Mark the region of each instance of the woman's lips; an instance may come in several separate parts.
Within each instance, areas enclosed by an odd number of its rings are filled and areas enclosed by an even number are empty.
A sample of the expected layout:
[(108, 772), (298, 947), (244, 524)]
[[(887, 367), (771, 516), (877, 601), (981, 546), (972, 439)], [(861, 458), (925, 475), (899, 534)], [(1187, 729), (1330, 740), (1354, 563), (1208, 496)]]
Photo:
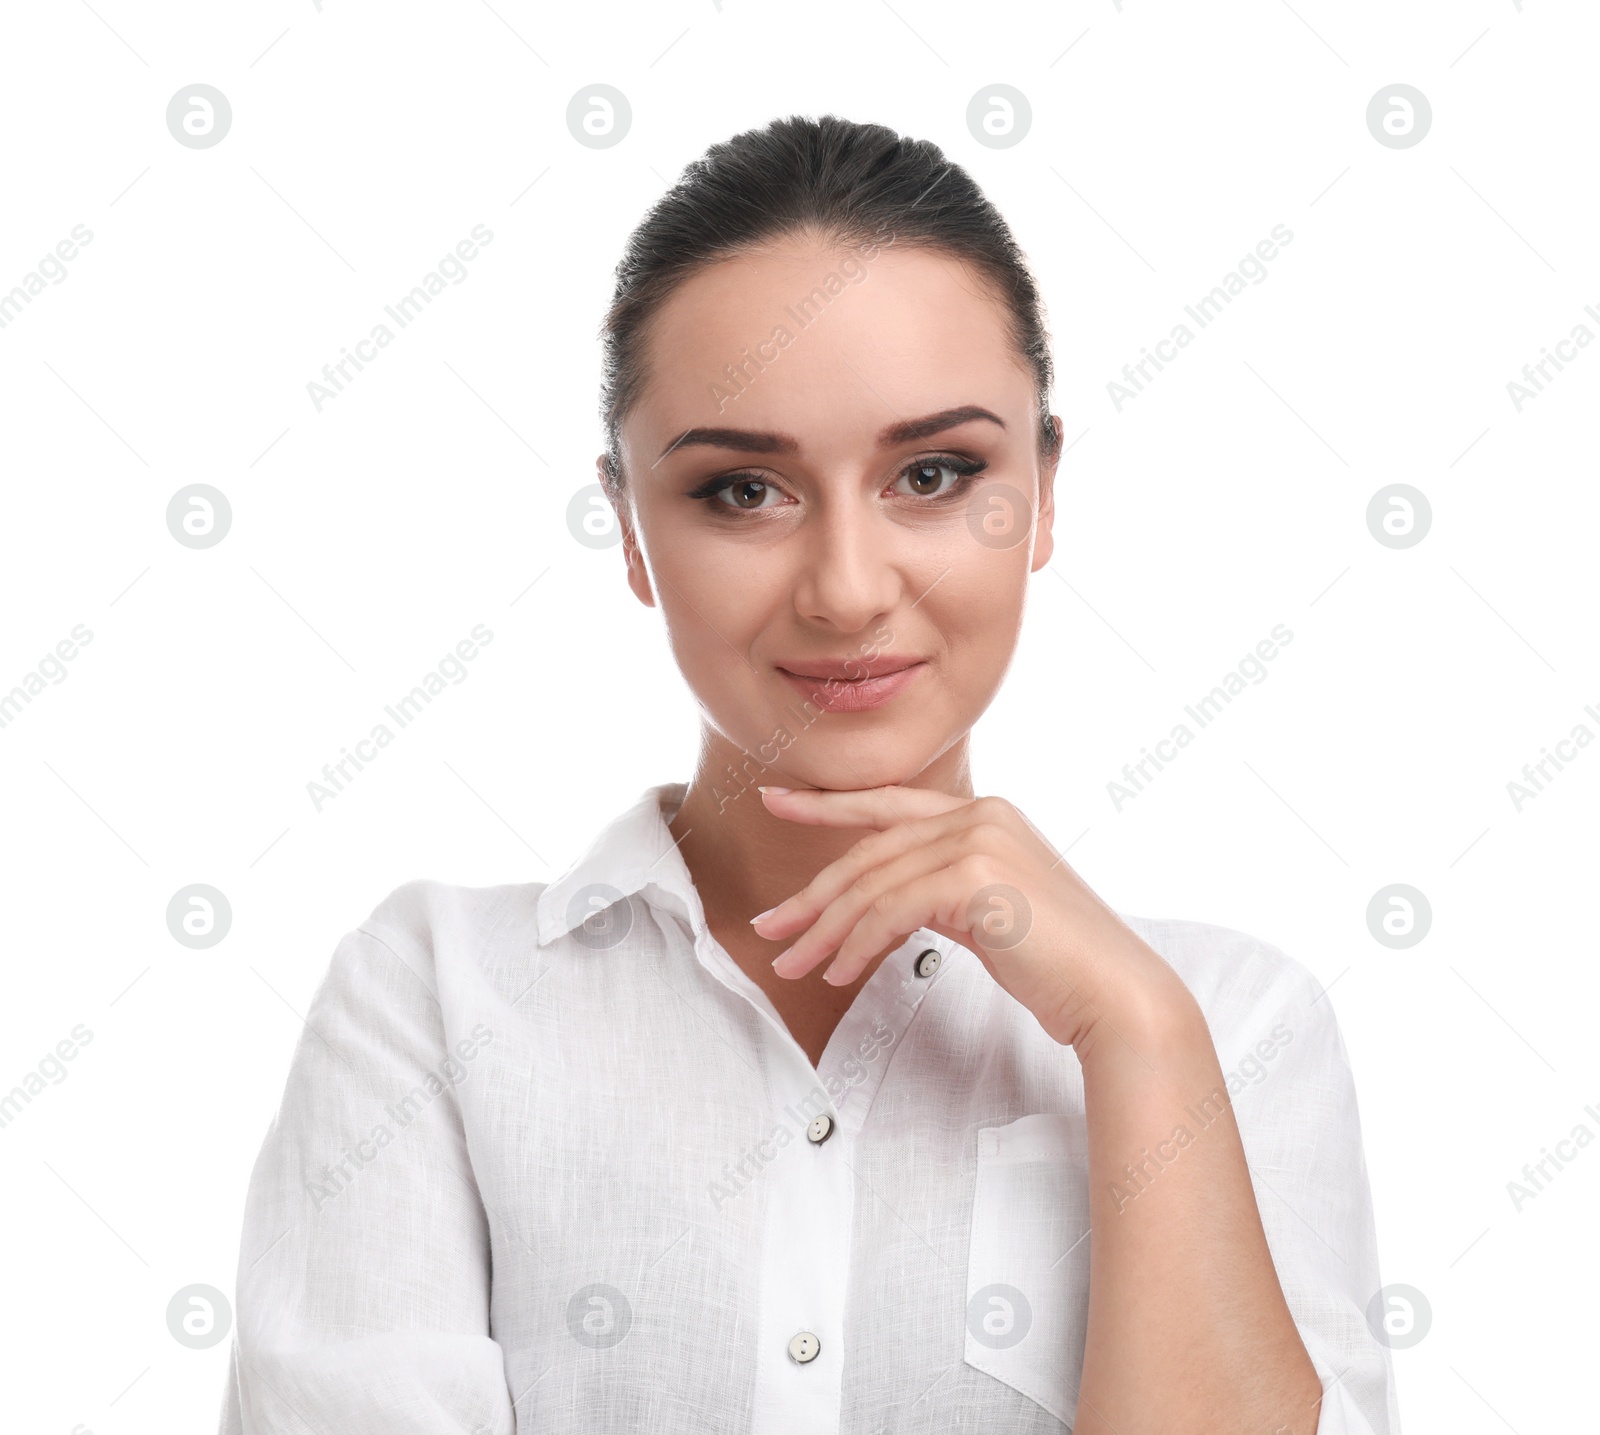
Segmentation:
[(785, 680), (805, 697), (830, 712), (856, 712), (874, 709), (887, 703), (912, 683), (926, 666), (926, 662), (916, 662), (901, 670), (880, 676), (855, 679), (804, 677), (779, 667), (777, 671)]

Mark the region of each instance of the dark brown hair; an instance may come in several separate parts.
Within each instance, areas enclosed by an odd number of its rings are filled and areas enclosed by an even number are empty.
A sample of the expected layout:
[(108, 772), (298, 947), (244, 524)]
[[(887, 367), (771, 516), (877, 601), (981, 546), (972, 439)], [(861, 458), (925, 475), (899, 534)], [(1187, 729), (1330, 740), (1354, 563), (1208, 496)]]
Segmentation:
[(1053, 454), (1059, 438), (1048, 412), (1053, 372), (1043, 305), (1034, 277), (1006, 222), (968, 174), (930, 141), (906, 138), (879, 124), (792, 115), (712, 145), (651, 208), (629, 237), (616, 271), (613, 299), (600, 329), (603, 347), (600, 413), (605, 431), (607, 480), (614, 493), (622, 490), (619, 428), (647, 381), (643, 357), (649, 322), (676, 287), (696, 270), (755, 245), (799, 233), (815, 233), (831, 244), (854, 245), (889, 233), (895, 245), (935, 250), (967, 262), (991, 284), (1007, 307), (1017, 351), (1032, 371), (1038, 389), (1040, 453)]

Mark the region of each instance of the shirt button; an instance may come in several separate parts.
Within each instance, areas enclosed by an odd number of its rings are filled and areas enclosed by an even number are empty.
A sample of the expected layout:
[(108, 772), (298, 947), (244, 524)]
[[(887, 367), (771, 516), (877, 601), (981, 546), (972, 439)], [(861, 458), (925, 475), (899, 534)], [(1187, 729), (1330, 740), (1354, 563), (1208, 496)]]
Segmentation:
[(926, 978), (930, 977), (937, 971), (941, 961), (941, 953), (936, 949), (929, 948), (922, 951), (916, 959), (914, 966), (915, 974), (919, 977)]
[(793, 1336), (788, 1346), (789, 1357), (799, 1364), (808, 1363), (816, 1358), (820, 1350), (820, 1343), (817, 1337), (809, 1332), (801, 1332)]
[(827, 1140), (834, 1130), (834, 1123), (831, 1117), (825, 1113), (816, 1117), (808, 1126), (806, 1132), (807, 1138), (811, 1143), (819, 1145)]

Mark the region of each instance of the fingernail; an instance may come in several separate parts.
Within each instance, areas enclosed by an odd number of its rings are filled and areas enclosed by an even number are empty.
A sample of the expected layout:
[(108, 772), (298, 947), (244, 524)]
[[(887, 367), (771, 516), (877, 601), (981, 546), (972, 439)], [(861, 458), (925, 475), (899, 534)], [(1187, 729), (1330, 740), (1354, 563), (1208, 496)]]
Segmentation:
[(751, 924), (759, 923), (778, 909), (776, 906), (765, 911), (750, 919)]
[(781, 786), (758, 786), (758, 791), (765, 793), (771, 793), (780, 795), (789, 793), (792, 789)]
[(779, 954), (773, 961), (773, 967), (777, 967), (789, 953), (792, 949), (792, 947)]

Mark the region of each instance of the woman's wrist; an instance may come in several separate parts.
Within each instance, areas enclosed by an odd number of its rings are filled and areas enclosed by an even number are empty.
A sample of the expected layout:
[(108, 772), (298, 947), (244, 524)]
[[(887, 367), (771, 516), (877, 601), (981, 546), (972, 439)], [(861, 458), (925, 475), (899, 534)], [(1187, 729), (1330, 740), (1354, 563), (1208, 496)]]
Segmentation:
[[(1157, 1055), (1213, 1054), (1208, 1026), (1198, 1002), (1169, 963), (1137, 938), (1122, 948), (1117, 959), (1096, 964), (1105, 974), (1085, 996), (1065, 1038), (1086, 1068), (1114, 1063), (1130, 1058), (1155, 1065)], [(1064, 1034), (1052, 1031), (1058, 1041)]]

